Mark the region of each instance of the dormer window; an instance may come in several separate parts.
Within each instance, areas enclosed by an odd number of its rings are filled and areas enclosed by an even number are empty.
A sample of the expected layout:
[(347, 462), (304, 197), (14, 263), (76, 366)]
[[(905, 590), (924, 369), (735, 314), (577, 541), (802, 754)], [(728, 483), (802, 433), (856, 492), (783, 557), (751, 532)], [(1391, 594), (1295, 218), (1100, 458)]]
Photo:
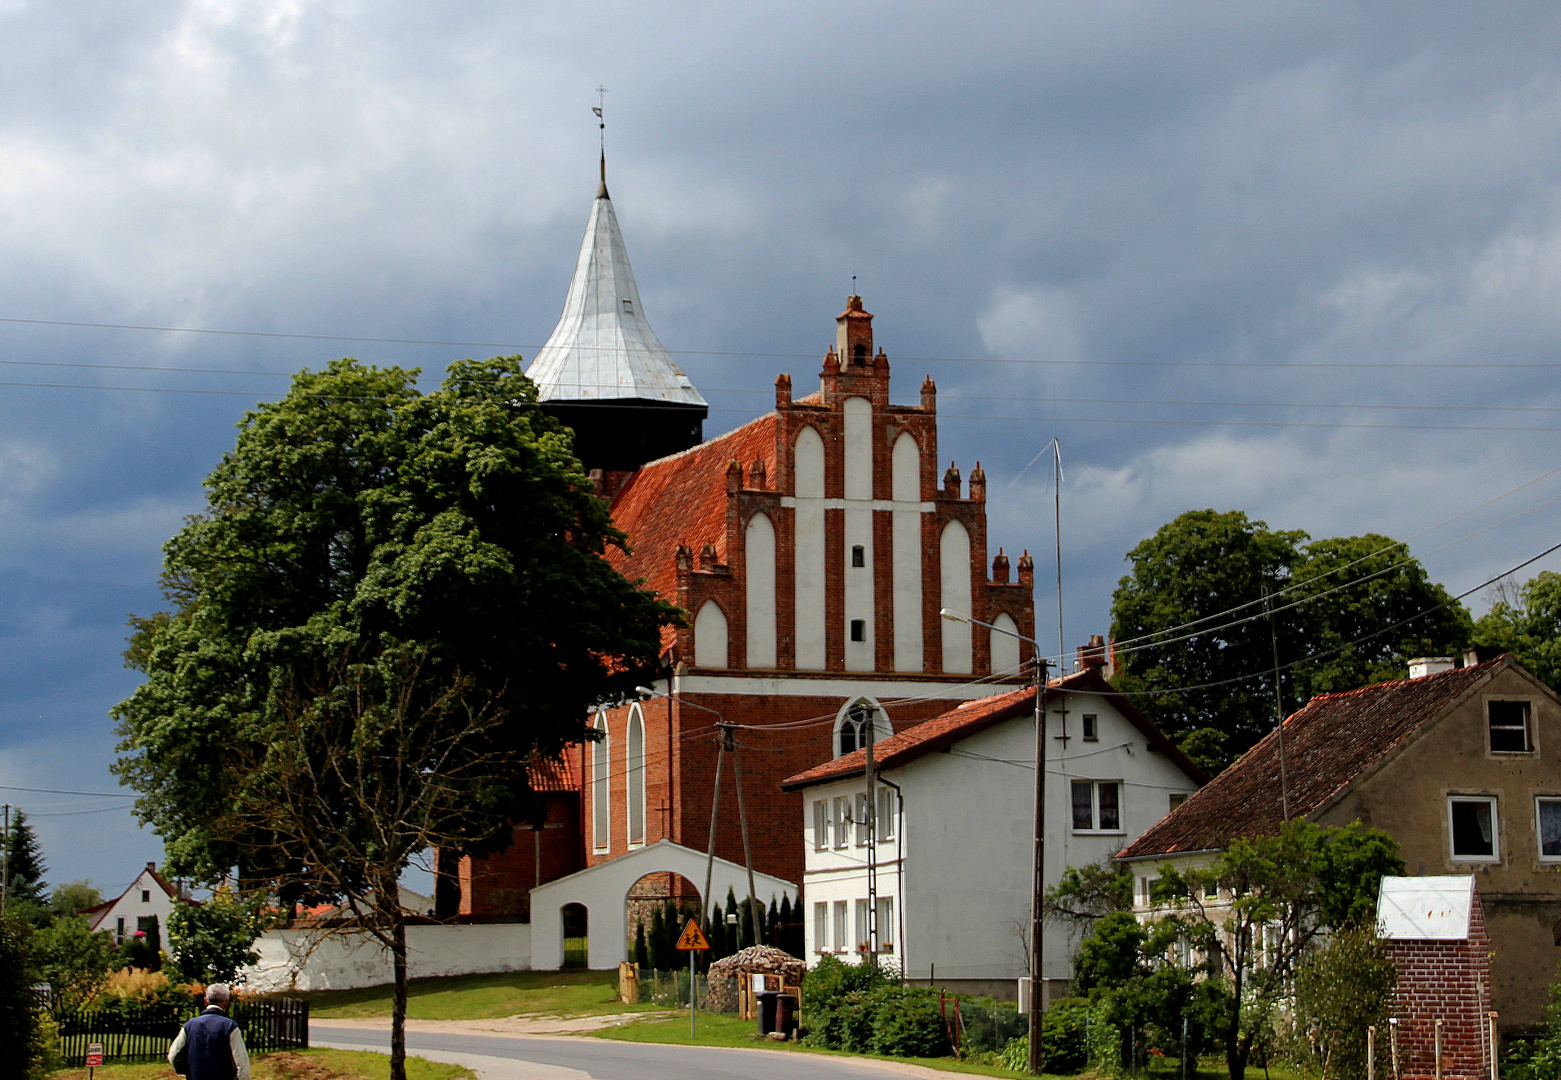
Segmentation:
[(630, 299), (622, 299), (622, 309), (625, 314), (633, 314), (633, 301)]
[(1489, 748), (1492, 753), (1507, 754), (1525, 754), (1533, 751), (1530, 726), (1531, 714), (1530, 702), (1525, 700), (1513, 701), (1487, 701)]
[(851, 566), (854, 568), (865, 568), (865, 545), (854, 545), (851, 550)]

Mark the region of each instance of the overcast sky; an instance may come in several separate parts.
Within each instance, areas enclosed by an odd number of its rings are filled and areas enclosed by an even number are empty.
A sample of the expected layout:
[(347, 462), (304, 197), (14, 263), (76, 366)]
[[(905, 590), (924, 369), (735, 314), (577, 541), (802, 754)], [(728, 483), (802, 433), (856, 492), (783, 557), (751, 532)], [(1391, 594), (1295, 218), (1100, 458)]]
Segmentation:
[[(1069, 646), (1104, 630), (1124, 551), (1184, 509), (1233, 509), (1319, 537), (1377, 531), (1410, 541), (1438, 579), (1459, 592), (1552, 544), (1561, 508), (1561, 473), (1444, 523), (1557, 467), (1561, 261), (1561, 13), (1552, 5), (1079, 3), (631, 4), (201, 2), (53, 4), (0, 0), (0, 318), (504, 343), (511, 349), (432, 347), (0, 323), (0, 785), (113, 792), (110, 707), (135, 685), (120, 663), (126, 614), (156, 611), (160, 546), (202, 502), (201, 487), (246, 408), (286, 387), (285, 374), (339, 355), (422, 367), (432, 382), (457, 355), (533, 354), (556, 320), (596, 185), (595, 87), (605, 83), (610, 184), (651, 324), (713, 404), (708, 434), (732, 428), (766, 408), (777, 371), (810, 385), (854, 273), (906, 402), (928, 372), (939, 382), (942, 458), (987, 469), (993, 546), (1051, 551), (1050, 470), (1019, 471), (1056, 434), (1064, 447), (1063, 552)], [(87, 877), (114, 894), (161, 846), (123, 811), (59, 817), (122, 802), (15, 791), (0, 793), (35, 812), (54, 881)], [(1036, 597), (1048, 626), (1056, 596), (1047, 586)]]

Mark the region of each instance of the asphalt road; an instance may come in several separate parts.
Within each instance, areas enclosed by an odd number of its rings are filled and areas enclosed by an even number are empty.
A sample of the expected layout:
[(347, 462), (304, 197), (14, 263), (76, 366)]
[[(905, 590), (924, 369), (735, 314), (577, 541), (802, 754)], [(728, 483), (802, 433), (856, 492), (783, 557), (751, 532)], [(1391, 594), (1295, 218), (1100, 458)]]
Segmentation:
[[(931, 1079), (956, 1075), (912, 1066), (777, 1050), (717, 1048), (644, 1044), (580, 1037), (520, 1037), (408, 1032), (408, 1052), (438, 1060), (448, 1060), (474, 1068), (486, 1080), (748, 1080), (881, 1080), (910, 1074)], [(337, 1028), (314, 1022), (310, 1027), (311, 1044), (388, 1050), (389, 1031)]]

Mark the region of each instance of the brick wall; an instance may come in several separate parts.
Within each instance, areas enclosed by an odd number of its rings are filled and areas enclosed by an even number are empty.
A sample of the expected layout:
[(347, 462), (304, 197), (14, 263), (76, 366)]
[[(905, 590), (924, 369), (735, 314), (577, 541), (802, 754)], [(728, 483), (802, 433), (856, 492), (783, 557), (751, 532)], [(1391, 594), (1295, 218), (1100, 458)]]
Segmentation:
[(1389, 940), (1385, 944), (1399, 974), (1391, 1015), (1398, 1020), (1398, 1064), (1401, 1080), (1436, 1077), (1435, 1020), (1442, 1019), (1442, 1076), (1448, 1080), (1459, 1078), (1482, 1080), (1489, 1077), (1488, 1013), (1490, 1009), (1490, 976), (1489, 943), (1482, 904), (1476, 891), (1471, 914), (1469, 939), (1461, 941), (1435, 940)]
[[(581, 869), (580, 800), (578, 792), (548, 794), (548, 815), (542, 831), (525, 824), (515, 829), (514, 842), (506, 851), (485, 857), (462, 856), (456, 865), (455, 878), (459, 885), (459, 916), (505, 917), (528, 922), (530, 917), (530, 890), (538, 884), (557, 879)], [(541, 878), (537, 879), (538, 853), (541, 857)]]

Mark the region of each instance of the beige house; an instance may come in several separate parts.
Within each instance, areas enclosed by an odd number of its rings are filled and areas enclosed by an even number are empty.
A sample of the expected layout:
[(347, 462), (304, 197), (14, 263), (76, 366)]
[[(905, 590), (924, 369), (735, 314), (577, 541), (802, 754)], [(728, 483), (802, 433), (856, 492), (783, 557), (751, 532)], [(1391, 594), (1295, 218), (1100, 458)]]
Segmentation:
[[(1474, 874), (1485, 905), (1490, 941), (1493, 1003), (1506, 1030), (1538, 1024), (1561, 958), (1556, 939), (1561, 921), (1561, 699), (1512, 657), (1456, 668), (1450, 660), (1415, 661), (1409, 678), (1315, 698), (1283, 723), (1284, 772), (1289, 814), (1329, 826), (1358, 820), (1397, 839), (1410, 876)], [(1283, 821), (1279, 732), (1273, 732), (1118, 855), (1132, 870), (1141, 907), (1159, 866), (1205, 864), (1236, 837), (1274, 834)]]

